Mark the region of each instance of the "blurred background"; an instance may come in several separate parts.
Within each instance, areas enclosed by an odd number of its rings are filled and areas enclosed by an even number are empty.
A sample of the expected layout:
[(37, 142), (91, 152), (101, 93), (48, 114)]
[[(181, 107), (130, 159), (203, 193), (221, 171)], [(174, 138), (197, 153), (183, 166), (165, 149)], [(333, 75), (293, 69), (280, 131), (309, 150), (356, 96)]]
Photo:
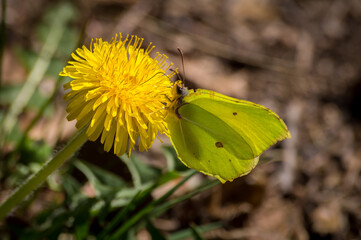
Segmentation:
[[(361, 239), (361, 106), (361, 2), (357, 0), (224, 0), (220, 1), (204, 0), (154, 0), (78, 0), (74, 1), (36, 0), (2, 0), (1, 62), (0, 117), (3, 121), (6, 112), (10, 117), (3, 123), (0, 170), (0, 201), (4, 200), (9, 193), (63, 146), (75, 132), (75, 122), (67, 122), (62, 84), (70, 80), (57, 77), (75, 49), (83, 45), (89, 47), (92, 38), (102, 38), (109, 41), (117, 33), (134, 34), (145, 39), (144, 46), (152, 42), (158, 51), (167, 55), (183, 74), (181, 60), (177, 48), (183, 49), (186, 84), (189, 88), (202, 88), (265, 105), (284, 119), (293, 137), (277, 145), (263, 155), (263, 163), (248, 175), (226, 184), (219, 184), (161, 211), (130, 230), (127, 239), (193, 239), (279, 239)], [(102, 239), (104, 229), (114, 220), (116, 224), (107, 233), (116, 231), (127, 219), (115, 221), (118, 212), (133, 202), (136, 195), (131, 190), (140, 189), (161, 175), (174, 171), (179, 175), (169, 178), (163, 185), (151, 190), (143, 202), (128, 212), (136, 214), (146, 202), (152, 202), (177, 183), (185, 169), (178, 165), (168, 139), (162, 136), (163, 144), (157, 140), (149, 152), (134, 153), (143, 184), (137, 184), (131, 168), (110, 153), (104, 153), (100, 142), (87, 142), (75, 158), (55, 173), (0, 225), (0, 239)], [(210, 178), (198, 174), (176, 191), (166, 203), (192, 192)]]

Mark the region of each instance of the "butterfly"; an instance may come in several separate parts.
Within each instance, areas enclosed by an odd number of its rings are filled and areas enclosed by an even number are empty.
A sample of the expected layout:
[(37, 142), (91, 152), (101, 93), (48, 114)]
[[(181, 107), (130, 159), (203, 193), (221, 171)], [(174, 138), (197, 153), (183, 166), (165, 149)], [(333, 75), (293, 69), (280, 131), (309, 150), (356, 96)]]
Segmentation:
[(168, 127), (171, 142), (175, 149), (179, 158), (187, 167), (195, 169), (203, 173), (217, 178), (223, 183), (247, 174), (257, 165), (260, 156), (264, 151), (277, 142), (291, 137), (290, 133), (286, 125), (278, 115), (266, 107), (251, 102), (230, 97), (213, 91), (201, 89), (193, 90), (189, 90), (183, 86), (182, 81), (179, 80), (174, 83), (173, 90), (174, 99), (168, 109), (166, 120)]

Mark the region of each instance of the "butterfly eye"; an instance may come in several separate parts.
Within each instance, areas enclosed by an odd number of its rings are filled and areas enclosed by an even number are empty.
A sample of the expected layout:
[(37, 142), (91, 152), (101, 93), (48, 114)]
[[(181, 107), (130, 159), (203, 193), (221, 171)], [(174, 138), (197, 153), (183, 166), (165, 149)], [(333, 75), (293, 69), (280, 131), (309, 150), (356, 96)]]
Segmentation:
[(182, 92), (182, 87), (178, 85), (176, 87), (176, 91), (178, 95), (182, 95), (182, 94), (183, 90)]

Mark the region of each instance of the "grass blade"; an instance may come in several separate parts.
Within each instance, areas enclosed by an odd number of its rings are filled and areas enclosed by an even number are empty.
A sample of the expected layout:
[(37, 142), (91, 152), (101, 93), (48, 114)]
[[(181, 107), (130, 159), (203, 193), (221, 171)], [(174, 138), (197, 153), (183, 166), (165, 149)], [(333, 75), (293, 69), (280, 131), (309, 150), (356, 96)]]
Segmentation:
[(2, 0), (1, 5), (1, 16), (0, 35), (0, 87), (1, 89), (2, 79), (2, 66), (4, 49), (5, 45), (6, 37), (6, 0)]

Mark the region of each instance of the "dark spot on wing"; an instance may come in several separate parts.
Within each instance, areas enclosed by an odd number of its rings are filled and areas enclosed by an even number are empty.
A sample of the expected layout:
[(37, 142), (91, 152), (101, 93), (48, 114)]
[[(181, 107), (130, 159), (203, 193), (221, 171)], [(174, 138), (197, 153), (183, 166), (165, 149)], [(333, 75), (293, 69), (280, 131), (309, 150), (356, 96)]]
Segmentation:
[(230, 162), (233, 160), (229, 159), (229, 163)]
[(233, 112), (233, 115), (236, 116), (237, 114), (237, 112)]
[(216, 142), (215, 144), (217, 148), (223, 148), (223, 146), (222, 142)]

